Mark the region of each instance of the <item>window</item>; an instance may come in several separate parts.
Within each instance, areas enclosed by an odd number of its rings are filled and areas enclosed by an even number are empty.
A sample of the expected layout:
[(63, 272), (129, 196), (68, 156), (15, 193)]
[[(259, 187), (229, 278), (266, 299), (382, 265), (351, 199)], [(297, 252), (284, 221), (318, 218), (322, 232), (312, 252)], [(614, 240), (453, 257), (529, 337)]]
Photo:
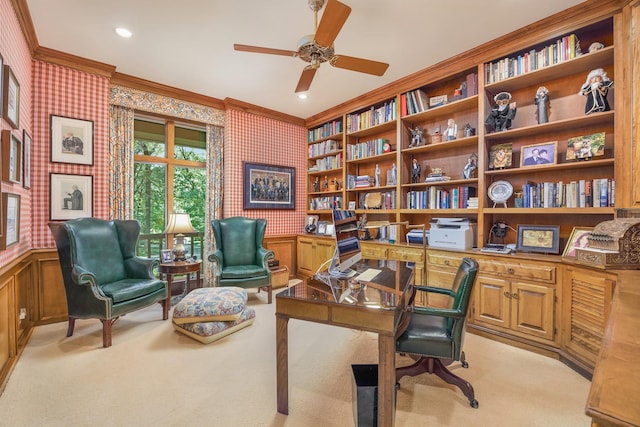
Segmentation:
[(165, 238), (173, 238), (163, 235), (168, 215), (173, 212), (185, 212), (190, 214), (192, 224), (198, 233), (186, 239), (185, 243), (190, 254), (202, 257), (202, 240), (205, 224), (206, 158), (206, 132), (202, 127), (147, 117), (137, 117), (134, 122), (134, 218), (140, 221), (142, 229), (138, 245), (138, 254), (142, 256), (158, 256), (161, 249), (172, 246), (171, 242), (165, 242)]

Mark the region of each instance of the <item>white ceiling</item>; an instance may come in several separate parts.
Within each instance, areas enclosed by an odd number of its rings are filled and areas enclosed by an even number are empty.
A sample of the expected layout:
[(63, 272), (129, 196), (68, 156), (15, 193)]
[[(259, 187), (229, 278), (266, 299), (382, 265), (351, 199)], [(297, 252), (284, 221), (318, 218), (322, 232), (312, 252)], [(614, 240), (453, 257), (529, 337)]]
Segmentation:
[[(296, 50), (297, 42), (302, 36), (314, 32), (314, 17), (305, 0), (27, 0), (39, 45), (116, 66), (118, 72), (220, 99), (233, 98), (302, 118), (308, 117), (476, 46), (582, 2), (578, 0), (387, 0), (341, 0), (353, 9), (334, 44), (337, 53), (390, 63), (385, 75), (380, 77), (339, 69), (324, 63), (316, 74), (305, 101), (298, 100), (294, 91), (305, 63), (298, 58), (233, 51), (234, 43), (290, 50)], [(114, 27), (125, 26), (133, 32), (133, 38), (123, 39), (114, 33)]]

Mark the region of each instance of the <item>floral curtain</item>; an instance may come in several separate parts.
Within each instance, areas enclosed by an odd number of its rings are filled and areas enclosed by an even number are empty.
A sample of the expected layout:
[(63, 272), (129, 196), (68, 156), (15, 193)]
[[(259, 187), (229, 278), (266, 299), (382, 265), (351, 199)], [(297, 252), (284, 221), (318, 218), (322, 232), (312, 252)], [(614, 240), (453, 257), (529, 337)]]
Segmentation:
[(133, 147), (134, 137), (134, 109), (111, 104), (109, 130), (110, 139), (109, 152), (109, 219), (133, 219), (133, 167), (134, 151)]
[(216, 276), (213, 269), (218, 267), (210, 264), (206, 257), (213, 252), (215, 246), (213, 236), (213, 231), (211, 225), (211, 220), (222, 218), (223, 188), (223, 156), (224, 128), (220, 126), (207, 125), (206, 129), (207, 145), (207, 163), (206, 167), (207, 181), (207, 187), (210, 191), (206, 192), (205, 227), (204, 251), (205, 255), (203, 276), (205, 286), (215, 286), (214, 280)]

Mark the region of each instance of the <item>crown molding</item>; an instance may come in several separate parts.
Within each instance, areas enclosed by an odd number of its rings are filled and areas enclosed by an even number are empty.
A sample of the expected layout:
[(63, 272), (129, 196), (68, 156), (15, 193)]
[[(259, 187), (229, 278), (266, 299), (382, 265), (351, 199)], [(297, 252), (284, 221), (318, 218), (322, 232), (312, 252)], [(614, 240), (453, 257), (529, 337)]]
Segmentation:
[(27, 0), (11, 0), (12, 5), (17, 17), (20, 26), (32, 56), (39, 46), (39, 44), (29, 9), (27, 5)]
[(224, 103), (225, 109), (233, 109), (281, 121), (290, 123), (298, 126), (307, 127), (304, 119), (259, 106), (235, 99), (231, 98), (225, 98)]
[(115, 66), (100, 62), (77, 56), (45, 47), (38, 47), (33, 54), (33, 59), (73, 68), (81, 71), (109, 78), (115, 73)]

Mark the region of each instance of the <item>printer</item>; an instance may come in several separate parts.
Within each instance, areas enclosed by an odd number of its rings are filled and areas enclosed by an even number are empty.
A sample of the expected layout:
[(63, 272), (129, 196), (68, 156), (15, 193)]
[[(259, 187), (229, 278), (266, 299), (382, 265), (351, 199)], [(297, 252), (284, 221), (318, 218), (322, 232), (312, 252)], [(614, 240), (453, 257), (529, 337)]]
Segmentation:
[(429, 241), (429, 246), (434, 248), (453, 249), (470, 249), (476, 246), (477, 224), (473, 221), (467, 218), (434, 218), (430, 220)]

